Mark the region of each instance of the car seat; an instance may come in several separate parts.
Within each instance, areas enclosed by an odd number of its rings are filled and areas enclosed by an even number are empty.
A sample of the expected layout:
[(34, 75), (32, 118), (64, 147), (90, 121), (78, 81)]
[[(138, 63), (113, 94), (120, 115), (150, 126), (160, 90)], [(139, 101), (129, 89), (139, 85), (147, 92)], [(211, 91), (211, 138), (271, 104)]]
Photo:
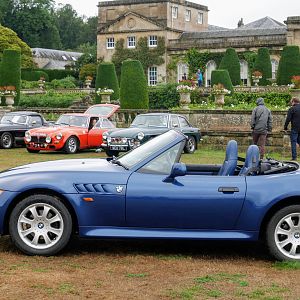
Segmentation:
[(260, 156), (259, 149), (257, 145), (250, 145), (247, 150), (245, 161), (243, 166), (239, 173), (239, 175), (245, 176), (251, 173), (252, 172), (257, 171), (258, 165), (259, 167)]
[(227, 145), (226, 148), (226, 154), (225, 159), (221, 168), (218, 173), (218, 176), (227, 176), (234, 175), (235, 170), (237, 166), (238, 154), (238, 149), (237, 142), (234, 140), (230, 140)]

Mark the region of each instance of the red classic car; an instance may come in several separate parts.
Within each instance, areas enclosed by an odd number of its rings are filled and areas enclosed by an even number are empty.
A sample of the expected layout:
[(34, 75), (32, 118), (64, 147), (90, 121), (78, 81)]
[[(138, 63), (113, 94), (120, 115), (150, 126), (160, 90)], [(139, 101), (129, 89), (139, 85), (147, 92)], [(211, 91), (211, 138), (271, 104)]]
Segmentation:
[(102, 142), (102, 134), (106, 131), (115, 128), (114, 124), (106, 118), (96, 114), (85, 114), (71, 113), (62, 115), (53, 126), (34, 129), (27, 131), (24, 138), (28, 153), (37, 153), (42, 150), (51, 151), (62, 150), (67, 153), (75, 153), (81, 149), (95, 148), (100, 146)]

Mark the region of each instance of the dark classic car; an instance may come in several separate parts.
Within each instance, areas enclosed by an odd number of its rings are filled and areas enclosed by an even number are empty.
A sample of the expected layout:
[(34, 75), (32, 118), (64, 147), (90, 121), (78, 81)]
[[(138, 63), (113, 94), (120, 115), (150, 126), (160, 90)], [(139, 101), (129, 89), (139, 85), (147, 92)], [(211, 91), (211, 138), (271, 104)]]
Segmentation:
[(0, 173), (0, 234), (9, 234), (15, 246), (25, 253), (31, 255), (54, 255), (65, 247), (73, 235), (85, 238), (123, 238), (201, 240), (218, 240), (222, 253), (222, 241), (265, 241), (271, 254), (280, 260), (300, 261), (300, 174), (298, 162), (282, 162), (274, 160), (259, 160), (259, 148), (255, 145), (249, 146), (245, 159), (241, 160), (238, 156), (238, 147), (236, 141), (232, 140), (228, 144), (223, 165), (193, 165), (180, 162), (181, 155), (186, 143), (187, 137), (176, 130), (170, 130), (122, 156), (121, 158), (91, 159), (75, 159), (36, 163), (13, 168)]
[(107, 132), (103, 136), (103, 142), (101, 146), (105, 151), (108, 156), (118, 156), (119, 152), (125, 152), (135, 148), (152, 138), (173, 129), (180, 131), (188, 137), (184, 150), (185, 153), (192, 153), (197, 149), (197, 145), (200, 140), (201, 136), (199, 129), (191, 126), (185, 117), (176, 114), (162, 113), (151, 113), (149, 114), (141, 114), (136, 117), (128, 129), (126, 128)]
[(35, 112), (25, 111), (20, 111), (16, 112), (11, 112), (7, 113), (1, 118), (0, 125), (0, 147), (7, 149), (14, 147), (16, 145), (24, 145), (25, 132), (30, 129), (44, 126), (48, 126), (48, 124), (41, 114)]

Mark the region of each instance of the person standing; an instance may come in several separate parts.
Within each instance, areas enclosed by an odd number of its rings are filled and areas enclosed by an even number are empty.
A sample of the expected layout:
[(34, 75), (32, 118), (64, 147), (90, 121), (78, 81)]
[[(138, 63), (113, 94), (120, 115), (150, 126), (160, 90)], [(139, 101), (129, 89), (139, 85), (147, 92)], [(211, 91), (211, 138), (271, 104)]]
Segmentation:
[(202, 73), (200, 69), (198, 69), (196, 74), (198, 85), (200, 88), (202, 85), (203, 81), (203, 77)]
[(259, 97), (256, 101), (257, 107), (253, 109), (252, 113), (251, 122), (252, 135), (253, 139), (253, 143), (259, 147), (260, 155), (261, 160), (264, 156), (265, 152), (265, 146), (268, 132), (272, 132), (272, 116), (271, 112), (264, 104), (264, 99)]
[(291, 144), (292, 160), (296, 160), (297, 158), (297, 144), (300, 145), (300, 99), (295, 97), (291, 99), (291, 107), (288, 111), (284, 127), (285, 132), (288, 128), (289, 123), (291, 123), (291, 127), (290, 138)]

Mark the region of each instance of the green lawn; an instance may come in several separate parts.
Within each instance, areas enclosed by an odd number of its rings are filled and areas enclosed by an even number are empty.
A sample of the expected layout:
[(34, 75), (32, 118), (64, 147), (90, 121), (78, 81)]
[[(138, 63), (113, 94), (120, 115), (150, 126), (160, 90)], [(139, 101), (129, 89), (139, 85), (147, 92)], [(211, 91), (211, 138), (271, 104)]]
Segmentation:
[[(106, 157), (105, 153), (95, 153), (95, 150), (89, 151), (83, 151), (79, 153), (75, 154), (66, 154), (59, 152), (41, 152), (37, 154), (32, 154), (27, 152), (25, 148), (16, 148), (7, 150), (1, 149), (0, 152), (0, 169), (2, 170), (21, 165), (30, 163), (37, 162), (52, 160), (66, 159), (87, 158), (104, 158)], [(187, 154), (183, 154), (182, 158), (182, 162), (192, 164), (220, 164), (224, 159), (225, 151), (221, 150), (216, 150), (211, 148), (205, 147), (200, 147), (193, 155)], [(284, 157), (278, 153), (274, 153), (270, 152), (268, 155), (274, 158), (281, 160), (289, 160), (289, 157)], [(238, 154), (243, 157), (246, 156), (244, 152)]]

